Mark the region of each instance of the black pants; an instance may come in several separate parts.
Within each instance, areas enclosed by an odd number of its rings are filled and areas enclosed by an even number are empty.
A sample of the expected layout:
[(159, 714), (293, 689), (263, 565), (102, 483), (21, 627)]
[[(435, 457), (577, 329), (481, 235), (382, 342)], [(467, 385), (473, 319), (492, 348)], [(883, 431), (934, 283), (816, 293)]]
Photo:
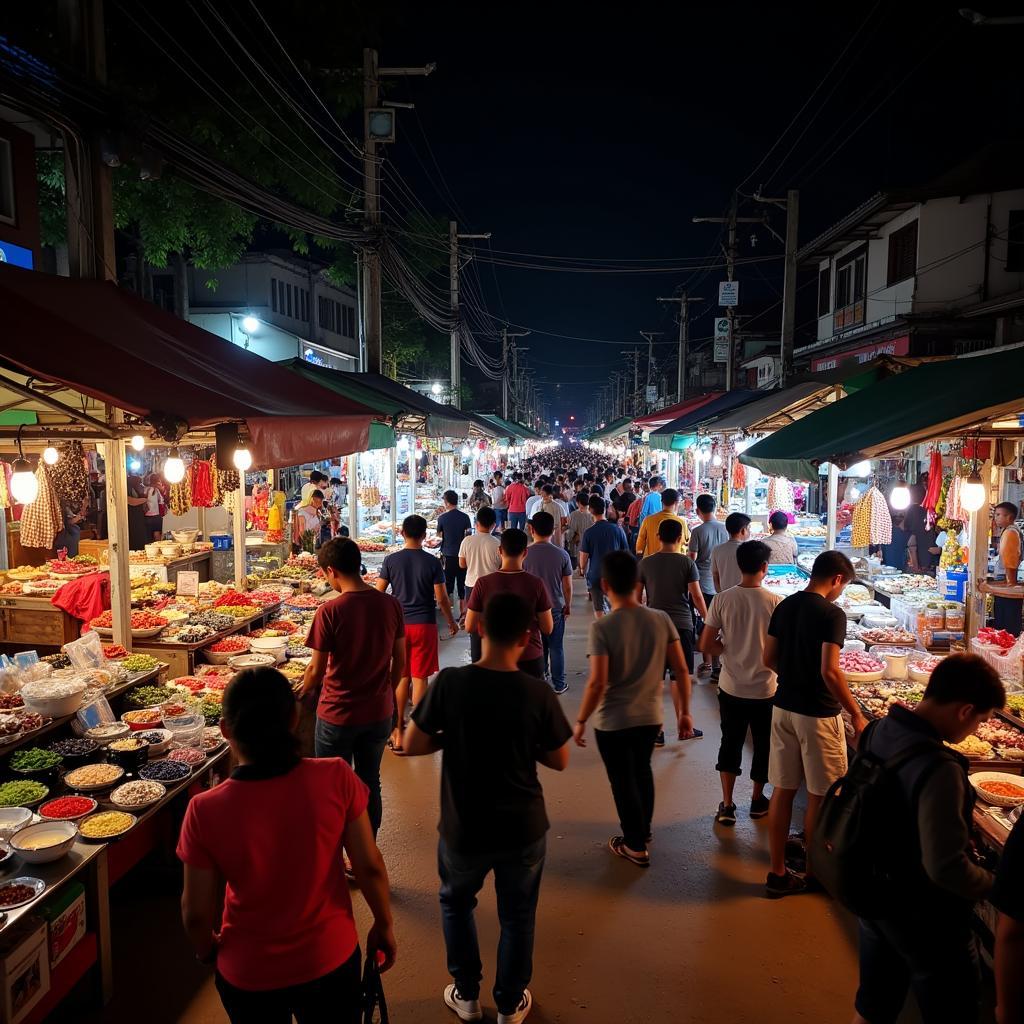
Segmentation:
[(517, 665), (519, 670), (539, 679), (544, 679), (544, 659), (542, 657), (521, 661)]
[(993, 621), (996, 628), (1005, 630), (1016, 636), (1020, 635), (1022, 631), (1022, 611), (1024, 611), (1024, 601), (995, 596), (993, 603)]
[(741, 769), (743, 747), (749, 730), (752, 738), (753, 750), (750, 777), (754, 782), (764, 783), (768, 782), (768, 767), (770, 747), (773, 699), (748, 699), (736, 697), (719, 689), (718, 697), (720, 706), (721, 726), (721, 739), (716, 770), (738, 776), (742, 774)]
[(973, 1024), (978, 1019), (980, 979), (977, 951), (970, 923), (970, 907), (962, 907), (945, 915), (925, 907), (907, 910), (897, 917), (881, 921), (861, 921), (859, 942), (860, 982), (855, 1002), (857, 1012), (872, 1024), (895, 1024), (901, 1013), (909, 990), (913, 992), (924, 1024), (943, 1024), (954, 1021)]
[(647, 847), (647, 838), (650, 834), (654, 808), (655, 792), (651, 761), (655, 742), (661, 726), (642, 726), (610, 731), (595, 730), (596, 743), (607, 773), (626, 846), (635, 851), (644, 851)]
[(460, 601), (466, 598), (466, 578), (467, 570), (460, 567), (458, 555), (442, 555), (442, 561), (445, 578), (446, 589), (449, 597), (457, 590)]
[(313, 981), (280, 989), (257, 991), (239, 989), (229, 983), (218, 973), (216, 977), (216, 987), (231, 1024), (291, 1024), (293, 1014), (299, 1024), (360, 1024), (361, 954), (358, 945), (351, 957), (335, 970)]

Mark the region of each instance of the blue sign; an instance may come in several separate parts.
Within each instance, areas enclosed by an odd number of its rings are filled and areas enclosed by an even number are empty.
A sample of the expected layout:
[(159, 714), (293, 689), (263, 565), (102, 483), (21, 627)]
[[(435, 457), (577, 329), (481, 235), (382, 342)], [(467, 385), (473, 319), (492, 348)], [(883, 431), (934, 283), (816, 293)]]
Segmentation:
[(7, 263), (28, 269), (33, 269), (33, 254), (31, 250), (0, 239), (0, 263)]

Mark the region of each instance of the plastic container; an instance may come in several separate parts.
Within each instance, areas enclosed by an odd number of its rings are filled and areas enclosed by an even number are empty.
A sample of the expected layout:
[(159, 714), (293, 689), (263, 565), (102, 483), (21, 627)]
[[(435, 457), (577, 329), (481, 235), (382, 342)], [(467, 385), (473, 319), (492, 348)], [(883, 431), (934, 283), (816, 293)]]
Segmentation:
[(929, 603), (925, 609), (925, 617), (926, 629), (932, 632), (942, 631), (946, 626), (946, 612), (943, 605), (935, 603)]
[(962, 632), (965, 627), (965, 609), (963, 604), (958, 602), (948, 602), (945, 606), (945, 629), (952, 632)]
[(38, 680), (24, 685), (21, 690), (21, 695), (28, 709), (46, 717), (55, 718), (67, 716), (77, 711), (82, 702), (82, 697), (88, 686), (84, 680), (60, 680), (55, 682), (48, 680)]
[(895, 617), (888, 614), (882, 614), (874, 613), (864, 617), (861, 624), (864, 628), (869, 629), (894, 628), (898, 626), (898, 621)]
[(890, 680), (906, 680), (908, 676), (908, 657), (907, 653), (896, 653), (891, 651), (881, 654), (885, 667), (882, 678)]
[(844, 643), (843, 650), (858, 652), (862, 652), (866, 651), (866, 644), (862, 641), (855, 639), (847, 639)]

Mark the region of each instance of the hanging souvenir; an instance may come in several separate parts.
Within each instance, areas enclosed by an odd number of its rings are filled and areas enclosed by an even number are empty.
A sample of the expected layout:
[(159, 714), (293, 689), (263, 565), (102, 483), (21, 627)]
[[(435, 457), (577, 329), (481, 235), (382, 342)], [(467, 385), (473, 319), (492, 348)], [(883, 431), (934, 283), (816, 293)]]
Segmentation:
[(59, 445), (59, 459), (49, 470), (53, 485), (61, 502), (66, 506), (79, 508), (89, 493), (89, 483), (86, 471), (83, 447), (80, 441), (73, 440)]
[(190, 477), (191, 497), (192, 506), (198, 508), (208, 508), (213, 507), (213, 488), (210, 463), (196, 458), (191, 464), (188, 475)]

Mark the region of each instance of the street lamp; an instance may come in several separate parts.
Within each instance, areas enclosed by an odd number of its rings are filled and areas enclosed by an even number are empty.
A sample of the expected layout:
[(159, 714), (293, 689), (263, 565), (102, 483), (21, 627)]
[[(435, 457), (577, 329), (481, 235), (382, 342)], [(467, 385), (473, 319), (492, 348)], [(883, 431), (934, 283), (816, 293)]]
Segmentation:
[(442, 388), (441, 384), (437, 382), (434, 382), (431, 387), (431, 391), (434, 396), (437, 396), (441, 394)]
[(249, 334), (255, 333), (260, 328), (260, 323), (258, 319), (250, 314), (243, 317), (242, 322), (242, 327), (245, 332)]

